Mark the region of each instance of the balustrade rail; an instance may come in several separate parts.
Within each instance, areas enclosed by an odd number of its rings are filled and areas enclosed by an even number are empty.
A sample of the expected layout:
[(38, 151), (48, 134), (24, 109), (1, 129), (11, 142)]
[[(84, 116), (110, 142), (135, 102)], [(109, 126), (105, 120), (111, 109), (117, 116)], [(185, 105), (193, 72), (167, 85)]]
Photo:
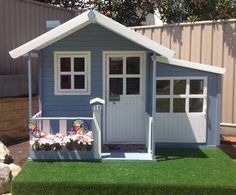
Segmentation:
[[(47, 117), (43, 116), (41, 111), (34, 115), (31, 119), (30, 124), (30, 144), (31, 142), (30, 157), (34, 160), (101, 160), (101, 118), (102, 106), (105, 102), (99, 98), (92, 99), (90, 103), (93, 107), (93, 113), (92, 117)], [(50, 138), (52, 138), (52, 143), (50, 142)], [(49, 144), (48, 144), (47, 140), (49, 138)], [(42, 148), (40, 144), (43, 144)]]

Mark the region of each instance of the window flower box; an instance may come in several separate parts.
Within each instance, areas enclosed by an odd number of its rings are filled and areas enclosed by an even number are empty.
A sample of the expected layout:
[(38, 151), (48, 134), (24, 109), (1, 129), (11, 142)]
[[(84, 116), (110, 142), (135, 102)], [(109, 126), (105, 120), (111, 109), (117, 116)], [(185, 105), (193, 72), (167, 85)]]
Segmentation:
[(60, 133), (55, 134), (49, 134), (45, 135), (42, 130), (41, 130), (34, 124), (30, 124), (30, 128), (32, 133), (30, 144), (30, 157), (34, 160), (93, 160), (93, 140), (94, 142), (93, 136), (93, 132), (87, 129), (82, 121), (76, 120), (78, 121), (74, 121), (73, 127), (71, 131), (70, 130), (66, 136)]

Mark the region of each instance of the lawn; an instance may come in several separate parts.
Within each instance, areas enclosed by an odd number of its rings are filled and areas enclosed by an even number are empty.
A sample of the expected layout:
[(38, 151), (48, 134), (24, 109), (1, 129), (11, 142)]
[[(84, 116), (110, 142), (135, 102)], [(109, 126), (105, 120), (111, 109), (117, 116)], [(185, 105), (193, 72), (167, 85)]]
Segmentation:
[(158, 149), (158, 162), (103, 162), (99, 163), (83, 162), (27, 162), (20, 173), (14, 181), (12, 187), (13, 195), (56, 194), (69, 194), (67, 195), (81, 194), (170, 194), (236, 194), (236, 163), (234, 162), (219, 149), (215, 148), (203, 148), (201, 149)]

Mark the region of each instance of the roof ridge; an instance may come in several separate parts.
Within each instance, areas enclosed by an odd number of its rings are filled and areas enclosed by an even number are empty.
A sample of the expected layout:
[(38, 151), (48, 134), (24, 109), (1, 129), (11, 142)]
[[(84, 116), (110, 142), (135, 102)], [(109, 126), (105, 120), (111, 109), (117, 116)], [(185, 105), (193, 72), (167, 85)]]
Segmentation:
[(97, 23), (102, 26), (111, 31), (121, 36), (152, 51), (166, 57), (173, 57), (175, 52), (172, 50), (148, 38), (113, 20), (92, 9), (90, 9), (53, 29), (45, 33), (26, 43), (10, 51), (9, 53), (12, 58), (16, 58), (26, 54), (27, 53), (36, 50), (36, 51), (44, 48), (69, 35), (76, 31), (81, 29), (91, 23)]

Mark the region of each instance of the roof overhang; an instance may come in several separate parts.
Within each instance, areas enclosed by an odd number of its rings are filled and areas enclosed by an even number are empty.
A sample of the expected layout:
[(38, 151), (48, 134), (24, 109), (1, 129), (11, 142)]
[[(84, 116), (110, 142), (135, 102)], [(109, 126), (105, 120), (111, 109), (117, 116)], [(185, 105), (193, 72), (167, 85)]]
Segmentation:
[(225, 68), (218, 67), (210, 65), (204, 64), (193, 62), (182, 60), (171, 58), (167, 58), (159, 56), (157, 56), (156, 59), (157, 62), (159, 62), (172, 65), (181, 67), (186, 68), (193, 69), (201, 71), (209, 72), (212, 73), (219, 74), (223, 75), (225, 72)]
[(16, 58), (21, 56), (29, 52), (36, 51), (40, 50), (71, 34), (78, 30), (83, 28), (88, 25), (92, 23), (96, 23), (113, 32), (123, 37), (156, 53), (162, 56), (170, 58), (174, 56), (175, 52), (166, 47), (161, 45), (154, 41), (146, 37), (111, 19), (105, 16), (94, 10), (88, 10), (82, 14), (45, 33), (26, 43), (9, 52), (9, 53), (12, 58)]

